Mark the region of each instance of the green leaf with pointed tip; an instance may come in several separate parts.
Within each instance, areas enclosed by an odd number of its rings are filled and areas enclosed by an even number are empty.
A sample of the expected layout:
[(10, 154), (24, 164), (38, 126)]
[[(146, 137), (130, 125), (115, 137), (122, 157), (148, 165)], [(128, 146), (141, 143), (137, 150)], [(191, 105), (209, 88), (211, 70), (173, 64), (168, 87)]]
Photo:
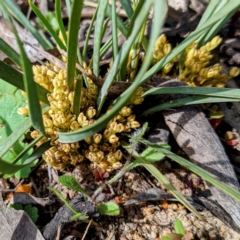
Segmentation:
[(163, 154), (159, 154), (159, 150), (158, 152), (156, 149), (149, 147), (141, 153), (141, 157), (145, 159), (146, 161), (150, 162), (154, 162), (159, 161), (165, 157), (165, 155)]
[(120, 214), (120, 209), (118, 205), (116, 203), (112, 202), (109, 202), (105, 203), (101, 203), (97, 205), (97, 208), (100, 214), (103, 215), (116, 216)]
[(85, 190), (84, 190), (73, 176), (64, 175), (60, 177), (59, 178), (59, 182), (66, 187), (73, 190), (77, 192), (79, 192), (87, 196), (89, 196)]
[(68, 28), (69, 30), (69, 34), (67, 48), (67, 74), (68, 88), (71, 89), (73, 85), (76, 68), (77, 55), (78, 41), (78, 34), (81, 18), (81, 12), (83, 4), (83, 0), (73, 0), (73, 2), (71, 14)]

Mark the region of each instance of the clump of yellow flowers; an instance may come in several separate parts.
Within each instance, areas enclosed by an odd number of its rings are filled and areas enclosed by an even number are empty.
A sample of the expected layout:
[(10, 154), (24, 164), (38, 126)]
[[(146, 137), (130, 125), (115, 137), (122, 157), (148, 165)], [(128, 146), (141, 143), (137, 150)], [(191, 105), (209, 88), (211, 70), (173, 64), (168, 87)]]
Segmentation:
[[(109, 172), (122, 167), (121, 159), (123, 155), (119, 147), (120, 143), (119, 134), (123, 132), (129, 132), (133, 129), (140, 127), (140, 125), (132, 111), (130, 105), (139, 104), (144, 100), (141, 96), (143, 92), (142, 88), (137, 89), (129, 101), (129, 105), (122, 108), (116, 117), (109, 122), (105, 130), (92, 136), (87, 138), (83, 141), (68, 144), (59, 142), (57, 132), (64, 132), (73, 131), (87, 126), (95, 122), (96, 112), (95, 106), (98, 94), (98, 90), (90, 78), (87, 78), (88, 88), (82, 88), (80, 103), (81, 101), (81, 108), (78, 116), (73, 115), (73, 110), (74, 88), (71, 92), (67, 86), (66, 71), (59, 69), (51, 63), (44, 65), (37, 65), (33, 66), (34, 80), (50, 92), (47, 97), (50, 104), (50, 108), (43, 116), (44, 125), (47, 136), (38, 143), (39, 146), (48, 139), (51, 139), (52, 147), (43, 154), (43, 159), (57, 170), (63, 170), (68, 164), (76, 165), (81, 162), (85, 158), (91, 161), (90, 166), (93, 170), (98, 167)], [(39, 135), (38, 131), (34, 130), (31, 134), (32, 138), (36, 139)], [(84, 64), (85, 70), (92, 74), (91, 69)]]
[[(212, 50), (218, 47), (222, 40), (221, 36), (215, 36), (211, 41), (207, 43), (203, 46), (199, 48), (197, 46), (197, 41), (188, 46), (181, 55), (175, 58), (164, 66), (160, 73), (160, 76), (165, 77), (177, 78), (182, 81), (187, 83), (190, 86), (221, 87), (224, 87), (226, 82), (230, 77), (236, 77), (239, 73), (239, 69), (235, 67), (230, 70), (229, 74), (225, 74), (223, 73), (221, 64), (217, 63), (212, 65), (211, 60), (213, 57)], [(153, 64), (159, 61), (169, 53), (172, 51), (172, 47), (170, 43), (168, 43), (166, 37), (163, 33), (157, 40), (155, 46), (153, 57)]]

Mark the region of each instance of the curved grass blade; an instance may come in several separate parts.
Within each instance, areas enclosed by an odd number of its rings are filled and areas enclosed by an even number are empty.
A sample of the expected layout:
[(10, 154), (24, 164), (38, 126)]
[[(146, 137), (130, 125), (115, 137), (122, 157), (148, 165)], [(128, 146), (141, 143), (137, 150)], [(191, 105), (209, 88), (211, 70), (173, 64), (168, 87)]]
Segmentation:
[(127, 15), (130, 20), (133, 14), (133, 10), (131, 4), (129, 0), (120, 0), (120, 2)]
[(62, 49), (66, 51), (66, 47), (65, 46), (61, 40), (58, 35), (52, 27), (49, 22), (44, 16), (35, 4), (30, 0), (28, 2), (31, 8), (34, 12), (44, 25), (56, 42), (58, 46)]
[(70, 17), (71, 11), (71, 4), (70, 0), (65, 0), (65, 2), (66, 4), (68, 17)]
[(8, 137), (0, 146), (0, 158), (7, 152), (22, 135), (30, 128), (32, 124), (31, 123), (30, 118), (27, 118), (16, 130), (11, 133)]
[(69, 32), (68, 45), (67, 50), (68, 48), (67, 55), (67, 74), (68, 88), (70, 89), (73, 87), (75, 71), (76, 67), (77, 54), (78, 42), (78, 34), (81, 18), (81, 12), (83, 4), (83, 0), (74, 0), (72, 6), (72, 10), (70, 18), (69, 27)]
[(21, 151), (13, 161), (12, 164), (16, 164), (28, 151), (36, 145), (36, 143), (40, 141), (40, 140), (45, 136), (41, 135), (29, 144), (28, 145), (27, 147), (22, 150), (22, 153)]
[(0, 159), (0, 165), (1, 173), (8, 174), (13, 174), (23, 168), (30, 165), (37, 159), (47, 150), (51, 147), (50, 141), (44, 143), (33, 152), (25, 162), (24, 164), (19, 165), (6, 162)]
[(93, 72), (96, 77), (100, 76), (99, 75), (99, 70), (100, 54), (100, 50), (102, 38), (102, 29), (105, 15), (105, 11), (107, 6), (108, 1), (106, 0), (100, 0), (99, 2), (99, 6), (97, 14), (96, 22), (95, 27), (94, 37), (94, 41), (93, 60)]
[(238, 99), (230, 98), (216, 97), (198, 96), (192, 96), (194, 97), (180, 98), (182, 99), (173, 100), (169, 102), (158, 105), (154, 107), (150, 108), (142, 113), (144, 115), (158, 111), (169, 109), (176, 107), (190, 105), (196, 104), (211, 103), (230, 102), (239, 102), (240, 100)]
[[(1, 79), (11, 84), (19, 89), (23, 91), (25, 91), (24, 83), (23, 78), (23, 74), (19, 72), (10, 66), (1, 61), (0, 62), (0, 70), (1, 68), (0, 75), (0, 79)], [(39, 100), (49, 105), (49, 102), (47, 98), (47, 94), (50, 93), (50, 92), (38, 84), (36, 82), (37, 93), (38, 91)]]
[(24, 49), (21, 41), (20, 40), (17, 32), (16, 29), (7, 13), (6, 12), (6, 17), (8, 21), (12, 28), (12, 30), (16, 38), (20, 51), (21, 57), (22, 69), (24, 73), (23, 81), (24, 83), (24, 88), (27, 94), (29, 113), (32, 123), (33, 127), (44, 135), (45, 135), (45, 131), (43, 123), (42, 113), (36, 86), (36, 84), (33, 78), (33, 73), (31, 64), (28, 58)]
[[(140, 86), (141, 82), (140, 81), (142, 78), (151, 61), (153, 47), (158, 36), (161, 28), (164, 22), (164, 13), (161, 18), (156, 14), (154, 14), (153, 30), (151, 35), (148, 54), (144, 62), (140, 71), (132, 85), (120, 96), (114, 104), (113, 108), (105, 114), (99, 118), (96, 122), (84, 128), (77, 131), (67, 133), (63, 133), (59, 132), (59, 141), (67, 143), (79, 141), (87, 137), (92, 135), (97, 132), (102, 130), (107, 124), (121, 109), (127, 102), (129, 98), (136, 89)], [(161, 9), (162, 12), (165, 13), (167, 12), (167, 5), (166, 1), (158, 1), (150, 0), (146, 2), (146, 9), (145, 6), (142, 10), (143, 12), (139, 14), (139, 25), (134, 26), (132, 34), (128, 40), (127, 40), (122, 48), (119, 53), (116, 61), (109, 73), (109, 80), (112, 80), (118, 70), (118, 57), (122, 61), (124, 60), (123, 55), (127, 56), (132, 43), (141, 26), (139, 26), (141, 18), (144, 18), (153, 2), (155, 11)]]
[(116, 9), (116, 0), (113, 0), (112, 3), (112, 36), (113, 40), (112, 43), (113, 41), (112, 47), (113, 45), (113, 59), (114, 61), (118, 53), (118, 44), (117, 33), (117, 29), (116, 14), (117, 16)]
[(2, 0), (3, 4), (7, 7), (7, 9), (11, 14), (15, 18), (27, 29), (31, 32), (31, 33), (38, 41), (45, 50), (48, 50), (52, 48), (52, 46), (50, 42), (48, 41), (41, 35), (40, 34), (37, 29), (34, 28), (29, 21), (24, 15), (18, 8), (13, 1), (9, 0)]
[(53, 192), (54, 192), (54, 194), (58, 196), (70, 210), (75, 214), (79, 214), (68, 202), (59, 191), (51, 187), (47, 187), (47, 189), (48, 189)]
[[(55, 0), (55, 9), (57, 21), (62, 35), (64, 40), (65, 44), (63, 44), (64, 46), (67, 45), (67, 36), (65, 28), (63, 24), (61, 12), (61, 0)], [(66, 46), (65, 49), (66, 51)]]
[(198, 212), (184, 197), (168, 180), (156, 167), (147, 161), (139, 155), (138, 154), (137, 152), (134, 152), (133, 156), (136, 158), (136, 162), (137, 162), (142, 166), (146, 168), (156, 179), (164, 185), (166, 189), (172, 193), (174, 197), (188, 209), (201, 219), (202, 219), (202, 217)]
[(7, 43), (1, 38), (0, 39), (0, 50), (12, 60), (16, 65), (21, 66), (20, 57), (18, 53)]
[(88, 44), (91, 32), (93, 28), (94, 22), (95, 22), (98, 10), (98, 7), (97, 7), (93, 16), (91, 20), (91, 23), (88, 29), (85, 41), (83, 50), (82, 55), (83, 61), (87, 62), (85, 61), (87, 60), (86, 58), (87, 56)]
[(141, 140), (141, 142), (147, 145), (155, 148), (165, 155), (166, 156), (179, 164), (184, 167), (188, 169), (194, 173), (199, 176), (204, 180), (210, 183), (224, 192), (235, 199), (240, 202), (240, 192), (236, 189), (216, 179), (214, 175), (199, 167), (187, 160), (177, 155), (166, 149), (160, 147), (146, 140)]
[(142, 96), (143, 98), (149, 95), (172, 94), (190, 94), (206, 96), (219, 97), (231, 98), (240, 99), (240, 90), (238, 89), (223, 88), (209, 87), (189, 87), (185, 86), (187, 87), (165, 87), (153, 88), (145, 92)]
[(165, 65), (170, 62), (173, 58), (177, 56), (190, 44), (195, 41), (203, 34), (207, 32), (210, 28), (224, 17), (228, 14), (227, 13), (232, 11), (240, 6), (239, 2), (233, 0), (229, 0), (227, 4), (225, 5), (224, 9), (220, 9), (218, 12), (213, 15), (204, 23), (196, 30), (189, 35), (183, 42), (176, 47), (175, 46), (174, 50), (156, 64), (146, 72), (143, 77), (142, 76), (141, 83), (142, 83), (153, 76), (155, 74)]

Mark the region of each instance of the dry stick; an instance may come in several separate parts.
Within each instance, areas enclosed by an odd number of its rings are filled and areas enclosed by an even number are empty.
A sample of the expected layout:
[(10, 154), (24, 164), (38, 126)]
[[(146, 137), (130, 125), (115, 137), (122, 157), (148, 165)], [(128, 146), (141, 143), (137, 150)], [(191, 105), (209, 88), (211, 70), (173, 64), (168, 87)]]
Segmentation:
[(92, 219), (91, 219), (88, 224), (85, 231), (83, 236), (81, 240), (84, 240), (86, 236), (90, 226), (92, 222)]

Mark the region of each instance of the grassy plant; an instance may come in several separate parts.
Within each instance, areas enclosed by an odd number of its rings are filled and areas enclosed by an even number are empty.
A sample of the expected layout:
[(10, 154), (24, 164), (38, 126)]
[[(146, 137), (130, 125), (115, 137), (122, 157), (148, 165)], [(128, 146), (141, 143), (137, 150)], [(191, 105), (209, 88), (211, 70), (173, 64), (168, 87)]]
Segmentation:
[[(200, 216), (196, 211), (152, 164), (163, 156), (167, 156), (205, 179), (236, 199), (240, 202), (240, 193), (234, 189), (216, 180), (212, 175), (184, 159), (170, 152), (169, 146), (152, 144), (142, 138), (146, 128), (146, 124), (134, 135), (129, 135), (131, 145), (122, 144), (121, 140), (124, 132), (128, 133), (141, 126), (134, 112), (134, 105), (140, 104), (148, 94), (190, 94), (194, 96), (155, 106), (144, 113), (153, 112), (172, 107), (199, 103), (216, 102), (239, 101), (240, 90), (236, 89), (199, 87), (192, 86), (209, 86), (222, 87), (228, 78), (222, 75), (220, 65), (208, 66), (208, 61), (211, 57), (211, 50), (220, 44), (220, 37), (214, 37), (216, 33), (238, 8), (240, 4), (235, 0), (223, 1), (216, 9), (211, 1), (197, 28), (182, 42), (173, 49), (163, 34), (159, 37), (167, 12), (167, 0), (157, 1), (152, 0), (135, 2), (133, 8), (128, 0), (120, 1), (128, 16), (128, 20), (124, 23), (116, 13), (114, 0), (112, 6), (105, 0), (100, 0), (97, 6), (83, 51), (79, 52), (78, 41), (78, 32), (83, 1), (78, 0), (66, 1), (70, 18), (67, 35), (61, 19), (60, 1), (55, 1), (56, 17), (60, 31), (59, 33), (51, 26), (33, 3), (29, 1), (30, 6), (52, 36), (60, 49), (66, 50), (67, 54), (59, 57), (61, 68), (50, 62), (40, 65), (31, 66), (11, 19), (14, 18), (24, 25), (37, 39), (44, 49), (49, 49), (50, 45), (18, 10), (12, 1), (3, 0), (0, 4), (0, 10), (11, 26), (19, 45), (20, 54), (16, 53), (7, 43), (0, 39), (0, 49), (16, 64), (22, 68), (23, 74), (0, 60), (0, 78), (5, 81), (26, 92), (29, 108), (22, 109), (22, 113), (29, 112), (30, 118), (22, 125), (12, 130), (0, 148), (1, 158), (19, 138), (33, 126), (35, 130), (31, 132), (32, 138), (38, 140), (31, 142), (37, 146), (30, 157), (21, 165), (16, 165), (18, 158), (14, 162), (8, 163), (1, 159), (0, 168), (2, 173), (13, 173), (30, 164), (41, 155), (50, 164), (55, 168), (60, 170), (65, 168), (68, 164), (76, 165), (84, 159), (89, 159), (91, 169), (100, 168), (108, 172), (113, 172), (117, 169), (121, 169), (120, 173), (108, 181), (108, 185), (120, 178), (127, 170), (140, 165), (144, 167), (170, 190), (186, 207)], [(144, 92), (142, 85), (155, 74), (160, 74), (164, 76), (177, 77), (188, 83), (191, 87), (177, 88), (155, 88)], [(100, 76), (100, 62), (103, 55), (112, 45), (113, 49), (113, 62), (105, 76)], [(102, 46), (103, 29), (102, 28), (105, 14), (112, 20), (113, 32), (113, 38)], [(94, 47), (94, 53), (90, 61), (86, 63), (87, 43), (95, 20)], [(153, 21), (151, 35), (148, 42), (144, 35), (147, 18), (151, 9), (153, 10)], [(137, 159), (129, 165), (125, 164), (122, 169), (122, 154), (120, 145), (124, 146), (130, 153), (129, 162), (132, 156)], [(109, 101), (108, 94), (114, 84), (125, 86), (123, 91), (115, 97), (114, 101)], [(118, 50), (117, 37), (120, 31), (126, 38), (126, 42)], [(141, 154), (136, 151), (139, 140), (149, 148)], [(140, 51), (144, 51), (144, 59), (140, 59)], [(40, 101), (46, 104), (41, 106)], [(76, 64), (81, 66), (76, 69)], [(128, 79), (132, 84), (127, 84)], [(162, 14), (159, 16), (160, 9)]]

